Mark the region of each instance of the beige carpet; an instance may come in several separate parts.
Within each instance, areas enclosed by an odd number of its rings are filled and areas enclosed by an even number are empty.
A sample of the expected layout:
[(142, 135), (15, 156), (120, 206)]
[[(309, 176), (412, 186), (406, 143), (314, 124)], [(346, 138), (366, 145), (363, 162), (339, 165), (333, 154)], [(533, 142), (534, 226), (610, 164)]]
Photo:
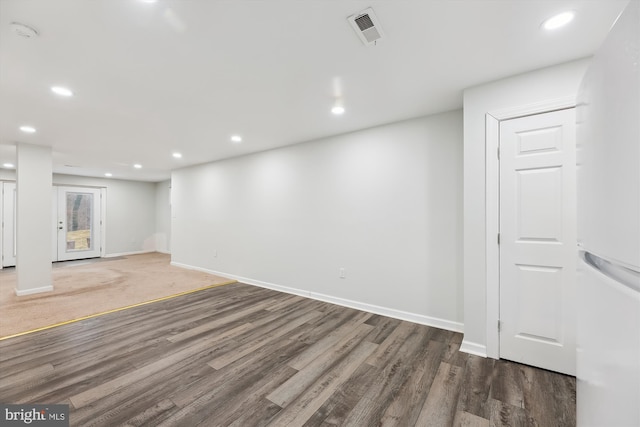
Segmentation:
[(232, 283), (235, 281), (201, 272), (171, 266), (169, 254), (152, 253), (125, 257), (57, 263), (53, 266), (53, 291), (49, 292), (19, 297), (15, 295), (16, 273), (14, 268), (0, 270), (0, 338), (84, 317), (210, 286)]

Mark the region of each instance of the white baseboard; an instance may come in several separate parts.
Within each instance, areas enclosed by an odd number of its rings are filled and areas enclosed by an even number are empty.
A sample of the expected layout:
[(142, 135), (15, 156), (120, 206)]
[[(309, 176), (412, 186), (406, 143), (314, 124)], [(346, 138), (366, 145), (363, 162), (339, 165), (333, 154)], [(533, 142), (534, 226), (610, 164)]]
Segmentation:
[(462, 323), (403, 311), (391, 308), (383, 307), (375, 305), (314, 292), (279, 285), (226, 273), (188, 265), (176, 262), (171, 262), (171, 265), (183, 268), (200, 271), (237, 280), (243, 283), (301, 296), (346, 307), (352, 308), (364, 311), (389, 317), (461, 333), (463, 329)]
[(23, 296), (40, 293), (53, 291), (53, 285), (47, 285), (49, 286), (44, 286), (42, 287), (29, 289), (25, 290), (21, 290), (15, 289), (15, 292), (17, 296)]
[(104, 258), (108, 258), (124, 256), (136, 255), (149, 253), (156, 252), (155, 250), (143, 250), (141, 251), (134, 251), (130, 252), (114, 253), (106, 254), (105, 253)]
[(476, 343), (464, 340), (463, 340), (460, 347), (460, 351), (470, 354), (482, 357), (487, 357), (487, 353), (486, 346), (481, 344)]
[(171, 253), (170, 251), (158, 250), (154, 251), (160, 253), (170, 255)]
[(444, 319), (408, 312), (404, 311), (346, 299), (318, 293), (310, 292), (310, 297), (314, 299), (356, 309), (406, 321), (461, 333), (463, 332), (463, 324), (459, 322), (455, 322)]

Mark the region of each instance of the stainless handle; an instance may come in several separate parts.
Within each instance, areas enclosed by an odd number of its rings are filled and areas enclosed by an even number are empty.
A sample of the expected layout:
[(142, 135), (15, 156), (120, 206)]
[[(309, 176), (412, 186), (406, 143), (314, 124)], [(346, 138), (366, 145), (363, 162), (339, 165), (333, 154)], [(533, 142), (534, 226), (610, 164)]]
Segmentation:
[(634, 270), (611, 262), (587, 251), (580, 251), (580, 254), (586, 263), (608, 277), (637, 292), (640, 292), (640, 272)]

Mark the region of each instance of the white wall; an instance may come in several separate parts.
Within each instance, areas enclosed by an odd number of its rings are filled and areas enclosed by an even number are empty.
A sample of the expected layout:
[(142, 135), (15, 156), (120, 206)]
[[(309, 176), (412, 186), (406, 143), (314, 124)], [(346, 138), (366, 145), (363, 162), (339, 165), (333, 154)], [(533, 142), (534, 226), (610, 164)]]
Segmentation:
[(156, 251), (164, 253), (170, 253), (171, 245), (171, 180), (156, 183), (156, 196), (155, 194), (156, 204), (155, 208), (156, 216)]
[(15, 181), (16, 177), (15, 170), (9, 169), (0, 168), (0, 181)]
[[(222, 273), (265, 285), (291, 288), (302, 294), (371, 309), (391, 315), (452, 329), (462, 329), (462, 112), (456, 111), (397, 123), (251, 155), (178, 170), (172, 173), (172, 259), (174, 263)], [(339, 278), (339, 268), (346, 268), (346, 279)]]
[(53, 174), (53, 183), (57, 185), (69, 185), (106, 187), (106, 237), (104, 242), (107, 256), (112, 255), (134, 253), (155, 250), (156, 216), (156, 183), (85, 177), (71, 175)]
[(464, 339), (463, 348), (479, 353), (486, 351), (487, 329), (486, 291), (487, 287), (486, 274), (486, 209), (485, 200), (487, 189), (486, 185), (485, 142), (485, 115), (490, 111), (521, 106), (576, 95), (580, 82), (588, 64), (588, 60), (580, 60), (504, 79), (465, 90), (464, 95), (464, 320)]

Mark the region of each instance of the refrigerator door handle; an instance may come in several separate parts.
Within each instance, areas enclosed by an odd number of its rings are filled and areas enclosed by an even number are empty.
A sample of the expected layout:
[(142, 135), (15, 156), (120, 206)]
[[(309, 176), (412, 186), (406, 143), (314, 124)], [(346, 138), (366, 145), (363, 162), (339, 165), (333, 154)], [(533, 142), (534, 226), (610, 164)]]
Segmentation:
[(625, 286), (637, 292), (640, 292), (640, 272), (634, 270), (611, 262), (592, 253), (580, 250), (580, 257), (589, 265), (608, 277)]

